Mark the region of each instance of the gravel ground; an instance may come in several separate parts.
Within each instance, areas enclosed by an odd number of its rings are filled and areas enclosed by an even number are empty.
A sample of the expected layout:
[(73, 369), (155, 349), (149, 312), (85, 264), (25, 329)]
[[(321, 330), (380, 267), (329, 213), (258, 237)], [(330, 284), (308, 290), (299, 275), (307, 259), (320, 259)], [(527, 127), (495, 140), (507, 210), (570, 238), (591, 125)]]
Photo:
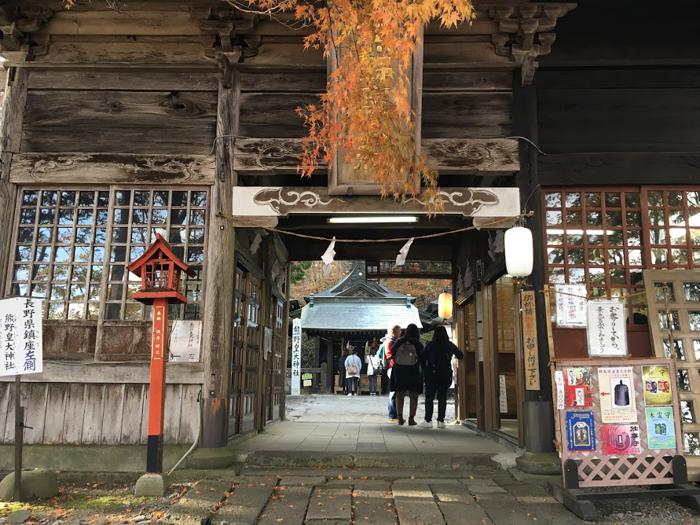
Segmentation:
[(690, 510), (667, 498), (623, 498), (596, 504), (601, 515), (601, 522), (606, 523), (644, 525), (695, 525), (700, 524), (700, 516)]

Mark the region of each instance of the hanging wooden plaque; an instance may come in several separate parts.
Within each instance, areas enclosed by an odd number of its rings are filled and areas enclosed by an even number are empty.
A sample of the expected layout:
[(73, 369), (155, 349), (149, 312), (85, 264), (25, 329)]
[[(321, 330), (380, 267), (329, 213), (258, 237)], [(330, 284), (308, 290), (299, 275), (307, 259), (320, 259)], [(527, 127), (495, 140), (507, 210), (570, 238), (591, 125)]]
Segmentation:
[(524, 354), (525, 378), (525, 390), (540, 390), (540, 380), (537, 337), (535, 295), (535, 291), (522, 291), (520, 295), (521, 307), (522, 339)]

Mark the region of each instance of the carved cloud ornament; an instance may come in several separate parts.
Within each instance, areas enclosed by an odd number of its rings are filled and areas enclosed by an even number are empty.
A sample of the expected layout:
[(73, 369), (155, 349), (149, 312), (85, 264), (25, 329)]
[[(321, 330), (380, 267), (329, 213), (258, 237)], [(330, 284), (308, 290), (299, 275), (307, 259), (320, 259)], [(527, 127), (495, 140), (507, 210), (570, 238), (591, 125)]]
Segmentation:
[(498, 24), (498, 32), (492, 34), (492, 42), (498, 55), (513, 59), (521, 68), (523, 85), (531, 84), (538, 65), (537, 57), (550, 54), (552, 45), (556, 38), (554, 31), (558, 20), (576, 7), (575, 3), (529, 3), (518, 5), (500, 5), (488, 7), (488, 16)]

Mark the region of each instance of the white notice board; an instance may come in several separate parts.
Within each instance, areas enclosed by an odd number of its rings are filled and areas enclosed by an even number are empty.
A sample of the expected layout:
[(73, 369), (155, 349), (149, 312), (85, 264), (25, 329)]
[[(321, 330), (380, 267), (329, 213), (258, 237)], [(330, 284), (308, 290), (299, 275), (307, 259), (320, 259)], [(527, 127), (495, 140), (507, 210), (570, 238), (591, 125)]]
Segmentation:
[(301, 344), (302, 334), (301, 319), (293, 319), (292, 332), (292, 347), (291, 370), (291, 395), (298, 396), (301, 392)]
[(43, 354), (43, 343), (42, 323), (43, 301), (39, 299), (25, 298), (12, 298), (0, 300), (0, 345), (2, 356), (0, 363), (0, 376), (11, 376), (42, 372)]
[(200, 361), (200, 355), (202, 328), (202, 321), (182, 320), (174, 320), (170, 338), (169, 351), (169, 362), (186, 362), (195, 363)]

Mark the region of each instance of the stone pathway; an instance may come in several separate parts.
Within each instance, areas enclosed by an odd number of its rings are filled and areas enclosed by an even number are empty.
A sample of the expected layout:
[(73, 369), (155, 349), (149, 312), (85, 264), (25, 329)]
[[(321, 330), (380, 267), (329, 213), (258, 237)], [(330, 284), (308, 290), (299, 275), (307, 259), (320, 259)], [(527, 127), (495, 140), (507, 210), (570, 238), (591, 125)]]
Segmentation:
[(408, 469), (382, 470), (377, 469), (327, 470), (319, 472), (312, 469), (276, 473), (263, 469), (249, 468), (229, 480), (202, 480), (173, 508), (165, 519), (167, 523), (194, 524), (199, 519), (212, 524), (245, 525), (263, 524), (312, 525), (342, 525), (361, 524), (394, 525), (461, 524), (498, 525), (534, 523), (563, 525), (583, 523), (561, 506), (545, 489), (542, 481), (521, 482), (507, 471), (477, 466), (472, 472), (428, 472), (424, 475), (412, 475)]

